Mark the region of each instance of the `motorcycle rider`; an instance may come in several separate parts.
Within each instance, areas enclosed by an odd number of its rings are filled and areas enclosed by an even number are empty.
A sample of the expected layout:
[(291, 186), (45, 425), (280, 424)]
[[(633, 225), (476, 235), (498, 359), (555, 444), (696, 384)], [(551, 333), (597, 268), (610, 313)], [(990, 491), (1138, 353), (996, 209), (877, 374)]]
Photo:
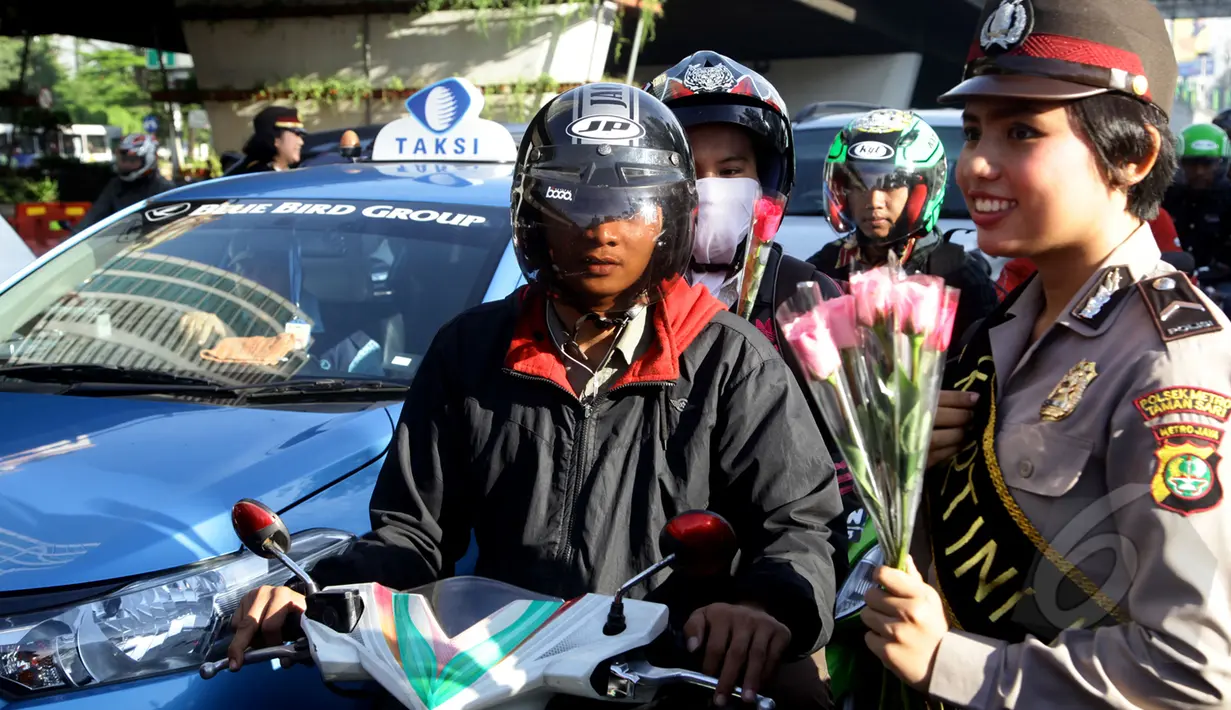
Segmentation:
[[(661, 102), (627, 85), (596, 83), (569, 90), (548, 102), (530, 123), (520, 147), (511, 200), (515, 250), (529, 284), (503, 300), (468, 310), (442, 328), (420, 364), (370, 504), (373, 530), (345, 554), (319, 562), (312, 572), (323, 585), (372, 581), (404, 590), (450, 575), (475, 531), (480, 551), (475, 574), (568, 599), (592, 591), (610, 592), (658, 559), (655, 541), (661, 526), (677, 512), (705, 506), (732, 521), (743, 547), (733, 577), (701, 585), (670, 578), (651, 590), (687, 616), (682, 631), (703, 670), (720, 678), (719, 705), (737, 684), (751, 697), (780, 659), (806, 656), (824, 644), (832, 627), (834, 585), (828, 522), (841, 507), (833, 469), (819, 431), (785, 363), (752, 325), (732, 314), (704, 288), (681, 279), (692, 251), (697, 199), (692, 155), (682, 127)], [(233, 620), (237, 630), (228, 654), (238, 667), (242, 652), (258, 632), (275, 641), (288, 612), (304, 609), (304, 598), (288, 588), (249, 592)]]
[(288, 107), (271, 106), (262, 110), (253, 120), (254, 133), (243, 147), (244, 157), (228, 171), (226, 175), (237, 175), (294, 169), (300, 163), (305, 131), (296, 109)]
[(848, 235), (827, 245), (808, 260), (822, 271), (837, 280), (848, 281), (850, 273), (885, 264), (892, 252), (908, 272), (937, 275), (961, 292), (954, 332), (959, 334), (994, 309), (998, 301), (995, 286), (985, 266), (959, 245), (949, 243), (936, 227), (948, 182), (948, 168), (943, 143), (932, 127), (912, 112), (885, 109), (870, 112), (851, 121), (835, 138), (826, 161), (825, 176), (826, 214), (835, 232)]
[(84, 216), (74, 227), (77, 232), (131, 205), (173, 188), (173, 184), (162, 176), (157, 170), (157, 142), (151, 134), (131, 134), (124, 137), (114, 151), (114, 169), (116, 176), (112, 178)]
[(1184, 179), (1175, 183), (1168, 189), (1163, 205), (1174, 219), (1180, 241), (1185, 250), (1193, 254), (1197, 267), (1209, 266), (1214, 261), (1231, 265), (1231, 180), (1227, 176), (1228, 165), (1231, 161), (1231, 139), (1225, 131), (1213, 124), (1194, 124), (1180, 132), (1178, 154)]
[[(719, 53), (699, 50), (645, 84), (644, 90), (664, 102), (686, 130), (696, 166), (699, 207), (696, 236), (687, 277), (691, 283), (704, 285), (734, 313), (741, 313), (741, 294), (751, 286), (745, 265), (751, 244), (773, 240), (794, 183), (795, 154), (791, 123), (783, 100), (771, 83), (758, 73)], [(791, 367), (825, 436), (835, 465), (844, 502), (843, 520), (860, 507), (851, 479), (801, 367), (790, 348), (783, 350), (775, 309), (796, 293), (799, 282), (817, 282), (826, 298), (843, 295), (840, 286), (809, 263), (784, 254), (781, 245), (770, 241), (764, 269), (751, 309), (744, 314), (771, 341)], [(840, 535), (834, 538), (834, 561), (838, 585), (847, 576), (846, 539)], [(813, 676), (825, 673), (823, 653), (813, 659)], [(779, 691), (775, 700), (785, 702)]]

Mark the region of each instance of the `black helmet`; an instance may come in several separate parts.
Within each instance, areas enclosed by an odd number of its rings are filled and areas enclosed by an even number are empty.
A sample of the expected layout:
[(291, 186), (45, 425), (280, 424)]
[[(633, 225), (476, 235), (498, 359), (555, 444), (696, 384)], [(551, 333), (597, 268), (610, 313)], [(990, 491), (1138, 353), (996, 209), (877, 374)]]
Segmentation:
[(716, 52), (700, 51), (686, 58), (645, 85), (644, 90), (670, 107), (685, 128), (710, 123), (730, 123), (749, 129), (757, 140), (758, 171), (764, 192), (788, 198), (793, 185), (795, 165), (792, 131), (784, 102), (774, 87), (760, 74)]
[(572, 89), (550, 100), (528, 125), (520, 144), (511, 197), (515, 252), (528, 282), (546, 287), (550, 293), (567, 300), (578, 295), (569, 291), (568, 276), (599, 265), (594, 256), (602, 247), (593, 230), (608, 224), (650, 225), (656, 231), (648, 265), (638, 281), (620, 290), (618, 311), (660, 299), (666, 286), (683, 273), (691, 255), (697, 204), (694, 161), (683, 130), (670, 110), (657, 100), (632, 86), (597, 82)]

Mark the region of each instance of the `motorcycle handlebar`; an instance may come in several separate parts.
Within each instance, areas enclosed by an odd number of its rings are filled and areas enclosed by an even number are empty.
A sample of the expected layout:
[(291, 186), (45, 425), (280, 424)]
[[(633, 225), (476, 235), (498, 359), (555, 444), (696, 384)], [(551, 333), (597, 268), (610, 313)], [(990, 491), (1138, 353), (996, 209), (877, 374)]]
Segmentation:
[[(295, 662), (303, 662), (309, 660), (311, 656), (306, 643), (302, 641), (281, 646), (257, 649), (246, 651), (243, 657), (244, 665), (280, 659), (286, 659)], [(228, 667), (229, 660), (225, 658), (217, 661), (204, 663), (200, 666), (199, 673), (203, 679), (209, 680)]]

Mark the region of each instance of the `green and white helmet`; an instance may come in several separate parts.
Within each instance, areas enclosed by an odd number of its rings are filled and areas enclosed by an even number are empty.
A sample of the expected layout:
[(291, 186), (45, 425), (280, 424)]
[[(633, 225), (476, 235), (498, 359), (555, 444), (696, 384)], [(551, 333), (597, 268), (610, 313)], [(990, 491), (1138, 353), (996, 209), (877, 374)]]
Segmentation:
[(1179, 137), (1178, 153), (1181, 160), (1223, 160), (1231, 158), (1231, 140), (1223, 129), (1213, 124), (1194, 124), (1183, 130)]
[[(827, 215), (832, 226), (840, 235), (855, 231), (858, 217), (851, 213), (848, 196), (853, 191), (909, 189), (909, 195), (903, 211), (890, 235), (879, 243), (892, 244), (932, 231), (938, 221), (947, 183), (947, 162), (943, 144), (934, 129), (912, 112), (896, 110), (876, 110), (852, 120), (835, 138), (826, 161), (825, 188)], [(859, 232), (860, 242), (872, 240)]]

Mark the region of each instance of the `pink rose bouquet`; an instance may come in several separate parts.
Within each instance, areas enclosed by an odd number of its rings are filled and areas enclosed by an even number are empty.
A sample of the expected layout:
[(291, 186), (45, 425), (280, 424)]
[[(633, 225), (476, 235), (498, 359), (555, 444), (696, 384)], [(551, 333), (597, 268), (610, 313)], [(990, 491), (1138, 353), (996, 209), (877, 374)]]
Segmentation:
[(959, 293), (938, 277), (907, 274), (895, 263), (851, 276), (850, 295), (825, 301), (816, 284), (801, 284), (798, 293), (777, 311), (784, 337), (817, 389), (825, 417), (842, 451), (864, 507), (873, 520), (888, 564), (905, 570), (914, 520), (920, 503), (923, 471), (939, 392), (945, 352), (950, 345)]

